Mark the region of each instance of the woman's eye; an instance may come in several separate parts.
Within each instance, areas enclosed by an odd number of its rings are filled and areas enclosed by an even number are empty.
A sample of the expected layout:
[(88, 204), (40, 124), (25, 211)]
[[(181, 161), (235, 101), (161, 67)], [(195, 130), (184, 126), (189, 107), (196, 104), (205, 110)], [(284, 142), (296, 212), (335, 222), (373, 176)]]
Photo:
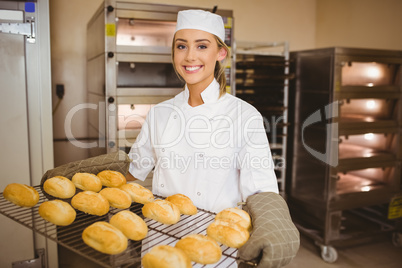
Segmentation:
[(201, 49), (205, 49), (208, 47), (205, 45), (199, 45), (198, 48)]
[(179, 45), (181, 44), (177, 45), (177, 49), (181, 49), (179, 50), (184, 49), (185, 49), (185, 46), (183, 45)]

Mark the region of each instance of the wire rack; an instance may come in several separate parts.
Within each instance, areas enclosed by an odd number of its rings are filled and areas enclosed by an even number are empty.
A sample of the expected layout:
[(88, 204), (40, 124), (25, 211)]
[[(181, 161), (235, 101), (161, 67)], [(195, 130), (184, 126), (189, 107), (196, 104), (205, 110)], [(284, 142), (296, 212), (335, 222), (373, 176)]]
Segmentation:
[[(161, 244), (174, 246), (180, 239), (186, 235), (195, 233), (206, 234), (206, 229), (210, 223), (214, 221), (215, 214), (211, 212), (199, 209), (197, 214), (192, 216), (182, 215), (180, 221), (173, 225), (165, 225), (150, 219), (146, 218), (142, 215), (142, 204), (135, 203), (133, 202), (129, 210), (135, 213), (144, 219), (148, 227), (148, 235), (143, 241), (135, 241), (129, 240), (127, 249), (122, 253), (115, 255), (109, 255), (101, 253), (86, 245), (83, 241), (81, 236), (84, 229), (93, 223), (99, 221), (108, 221), (115, 214), (122, 210), (111, 207), (109, 213), (103, 216), (96, 216), (77, 211), (76, 219), (70, 226), (57, 226), (44, 220), (38, 213), (39, 206), (44, 202), (49, 200), (42, 190), (41, 186), (33, 186), (38, 191), (40, 198), (38, 204), (31, 208), (26, 208), (17, 206), (5, 199), (2, 193), (0, 197), (0, 213), (11, 219), (56, 242), (57, 243), (103, 267), (119, 267), (123, 268), (132, 267), (141, 267), (141, 257), (155, 245)], [(193, 262), (193, 267), (204, 267), (208, 268), (217, 267), (229, 267), (236, 266), (237, 254), (237, 249), (231, 248), (221, 245), (222, 253), (222, 257), (219, 262), (212, 265), (203, 265)], [(158, 200), (163, 197), (155, 196)]]

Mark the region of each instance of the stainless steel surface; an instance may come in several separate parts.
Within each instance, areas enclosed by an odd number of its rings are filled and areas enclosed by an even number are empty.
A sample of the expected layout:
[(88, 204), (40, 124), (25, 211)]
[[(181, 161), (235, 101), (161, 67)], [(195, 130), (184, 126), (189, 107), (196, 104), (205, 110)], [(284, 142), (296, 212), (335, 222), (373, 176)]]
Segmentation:
[(14, 34), (25, 35), (29, 38), (33, 38), (34, 41), (35, 37), (35, 31), (34, 20), (30, 21), (32, 22), (26, 23), (0, 23), (0, 32), (5, 33)]
[[(183, 87), (183, 83), (177, 76), (170, 61), (170, 56), (168, 56), (168, 62), (162, 61), (161, 57), (155, 57), (157, 61), (152, 61), (152, 55), (143, 55), (146, 59), (146, 61), (139, 60), (138, 56), (131, 59), (128, 57), (125, 59), (131, 62), (125, 62), (119, 61), (117, 68), (117, 87), (120, 88), (126, 87), (131, 88), (139, 87), (144, 88), (143, 95), (151, 95), (147, 88), (153, 89), (162, 88), (177, 88), (176, 92), (180, 92)], [(165, 95), (162, 90), (158, 90), (158, 94)]]
[[(295, 92), (295, 103), (292, 115), (296, 124), (292, 130), (293, 148), (287, 161), (292, 170), (287, 182), (290, 186), (287, 191), (289, 206), (301, 230), (323, 245), (327, 246), (334, 245), (338, 246), (355, 244), (376, 236), (378, 233), (396, 231), (396, 221), (389, 221), (386, 214), (387, 206), (393, 197), (401, 193), (401, 174), (402, 152), (401, 132), (402, 120), (402, 52), (362, 49), (328, 48), (295, 52), (291, 52), (292, 67), (296, 74), (296, 79), (290, 88)], [(360, 216), (367, 214), (365, 209), (375, 207), (379, 211), (373, 224), (374, 215)], [(361, 213), (354, 213), (358, 209)]]
[(43, 248), (41, 249), (36, 250), (36, 253), (37, 257), (32, 259), (28, 260), (13, 262), (12, 264), (12, 268), (45, 268), (47, 267), (46, 262), (45, 248), (44, 250)]
[(142, 46), (169, 47), (172, 43), (174, 33), (176, 25), (176, 23), (171, 21), (162, 21), (148, 20), (129, 18), (119, 18), (116, 24), (117, 29), (116, 40), (116, 45), (131, 46)]
[[(148, 235), (145, 239), (146, 243), (129, 240), (128, 248), (123, 253), (115, 255), (109, 255), (98, 252), (85, 244), (81, 237), (83, 230), (92, 223), (99, 221), (108, 221), (113, 215), (122, 210), (111, 207), (109, 213), (103, 216), (97, 216), (91, 215), (78, 211), (75, 221), (70, 226), (57, 226), (44, 220), (38, 213), (38, 209), (41, 204), (49, 199), (40, 186), (34, 186), (40, 196), (38, 204), (31, 208), (25, 208), (17, 206), (6, 200), (1, 193), (0, 202), (0, 213), (18, 223), (56, 242), (62, 246), (82, 256), (103, 267), (140, 267), (141, 255), (151, 248), (149, 245), (163, 244), (174, 246), (176, 242), (186, 235), (194, 233), (198, 233), (205, 234), (207, 226), (214, 221), (215, 215), (214, 213), (199, 209), (197, 214), (192, 216), (182, 215), (180, 221), (173, 225), (165, 225), (150, 219), (143, 217), (141, 209), (143, 205), (135, 203), (128, 209), (143, 218), (147, 225), (149, 231)], [(193, 267), (227, 267), (236, 262), (237, 253), (237, 249), (231, 248), (221, 245), (222, 253), (222, 258), (218, 263), (211, 265), (201, 265), (193, 262)], [(155, 196), (158, 200), (162, 197)]]

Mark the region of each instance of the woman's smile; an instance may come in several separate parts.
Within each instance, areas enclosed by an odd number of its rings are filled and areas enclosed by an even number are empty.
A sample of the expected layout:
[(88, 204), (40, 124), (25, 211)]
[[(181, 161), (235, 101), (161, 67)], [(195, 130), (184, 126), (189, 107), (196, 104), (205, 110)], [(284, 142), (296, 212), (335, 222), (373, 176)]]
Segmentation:
[(197, 65), (193, 66), (184, 66), (185, 69), (187, 73), (195, 73), (199, 71), (203, 66), (204, 65)]

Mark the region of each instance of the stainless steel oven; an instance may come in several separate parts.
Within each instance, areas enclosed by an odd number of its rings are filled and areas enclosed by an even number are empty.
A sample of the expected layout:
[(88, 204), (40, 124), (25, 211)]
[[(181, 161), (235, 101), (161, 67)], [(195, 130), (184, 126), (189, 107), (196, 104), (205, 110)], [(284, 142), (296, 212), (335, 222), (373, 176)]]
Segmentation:
[[(87, 84), (89, 105), (88, 110), (89, 115), (88, 124), (90, 137), (94, 140), (90, 149), (90, 155), (92, 156), (121, 149), (128, 151), (137, 136), (149, 110), (153, 105), (171, 98), (183, 90), (184, 82), (178, 79), (171, 63), (171, 44), (176, 24), (177, 12), (186, 9), (195, 8), (190, 7), (126, 2), (107, 0), (100, 6), (91, 19), (87, 26)], [(216, 9), (216, 13), (224, 17), (227, 41), (230, 48), (233, 41), (233, 20), (232, 11)], [(234, 80), (235, 64), (231, 63), (227, 66), (226, 73), (229, 81), (228, 92), (234, 92)]]
[(402, 51), (343, 48), (329, 48), (290, 53), (296, 78), (291, 84), (291, 92), (294, 92), (294, 102), (292, 115), (294, 122), (292, 150), (288, 154), (288, 161), (292, 169), (287, 191), (290, 208), (302, 231), (314, 238), (322, 248), (322, 256), (325, 261), (331, 262), (336, 260), (336, 250), (331, 246), (341, 246), (368, 240), (383, 232), (392, 232), (398, 236), (397, 224), (402, 215), (391, 215), (393, 200), (400, 200), (401, 190), (401, 172), (402, 150), (401, 136), (402, 116)]

